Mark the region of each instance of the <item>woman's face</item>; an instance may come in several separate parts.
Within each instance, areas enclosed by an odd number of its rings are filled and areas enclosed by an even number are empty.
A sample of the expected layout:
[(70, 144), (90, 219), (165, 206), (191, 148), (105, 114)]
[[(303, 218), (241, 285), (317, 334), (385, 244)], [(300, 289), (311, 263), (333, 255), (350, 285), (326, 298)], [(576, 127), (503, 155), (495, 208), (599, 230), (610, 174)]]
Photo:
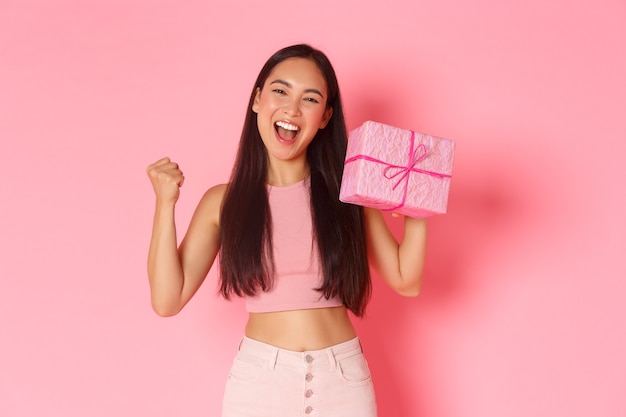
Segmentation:
[(268, 152), (270, 163), (277, 161), (304, 161), (306, 157), (306, 149), (313, 139), (318, 129), (325, 127), (332, 114), (332, 108), (326, 109), (327, 97), (327, 87), (323, 74), (312, 60), (301, 58), (290, 58), (280, 63), (273, 68), (261, 89), (257, 89), (252, 109), (257, 115), (257, 123), (260, 135)]

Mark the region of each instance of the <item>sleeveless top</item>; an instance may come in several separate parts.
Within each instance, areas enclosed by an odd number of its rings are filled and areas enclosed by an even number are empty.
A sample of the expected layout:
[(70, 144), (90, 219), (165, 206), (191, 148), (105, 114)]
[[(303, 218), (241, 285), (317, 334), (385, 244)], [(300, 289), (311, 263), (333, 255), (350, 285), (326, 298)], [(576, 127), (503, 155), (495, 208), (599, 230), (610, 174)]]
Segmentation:
[(310, 202), (310, 178), (292, 185), (281, 187), (268, 186), (269, 205), (271, 213), (273, 232), (272, 236), (275, 268), (274, 284), (272, 290), (265, 292), (260, 290), (255, 296), (247, 297), (245, 301), (248, 312), (270, 312), (342, 306), (342, 302), (338, 297), (327, 299), (315, 289), (323, 284), (323, 276), (319, 263), (319, 255), (313, 237), (313, 233)]

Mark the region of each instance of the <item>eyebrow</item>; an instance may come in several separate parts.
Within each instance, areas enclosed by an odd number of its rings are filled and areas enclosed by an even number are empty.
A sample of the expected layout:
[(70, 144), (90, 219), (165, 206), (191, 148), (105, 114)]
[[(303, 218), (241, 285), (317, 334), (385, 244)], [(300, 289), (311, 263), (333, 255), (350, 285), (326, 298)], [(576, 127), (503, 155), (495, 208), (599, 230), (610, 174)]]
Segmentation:
[[(275, 84), (275, 83), (283, 85), (289, 88), (293, 87), (290, 83), (284, 80), (280, 79), (277, 79), (273, 81), (269, 84)], [(318, 95), (323, 98), (324, 97), (322, 93), (317, 89), (313, 88), (305, 89), (305, 93), (313, 93)]]

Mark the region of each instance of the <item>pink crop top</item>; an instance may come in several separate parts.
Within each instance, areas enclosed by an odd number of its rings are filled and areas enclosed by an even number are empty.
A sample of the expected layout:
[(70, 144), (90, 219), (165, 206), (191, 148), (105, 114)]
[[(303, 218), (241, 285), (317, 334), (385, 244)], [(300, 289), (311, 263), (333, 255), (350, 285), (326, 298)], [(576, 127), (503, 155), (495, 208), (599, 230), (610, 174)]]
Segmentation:
[(246, 297), (246, 307), (249, 312), (269, 312), (341, 306), (343, 302), (338, 298), (325, 299), (322, 294), (314, 289), (322, 285), (323, 279), (319, 266), (319, 257), (312, 238), (312, 223), (309, 200), (310, 179), (292, 185), (284, 187), (268, 186), (269, 202), (273, 224), (273, 244), (276, 273), (273, 290), (267, 292), (259, 291), (254, 297)]

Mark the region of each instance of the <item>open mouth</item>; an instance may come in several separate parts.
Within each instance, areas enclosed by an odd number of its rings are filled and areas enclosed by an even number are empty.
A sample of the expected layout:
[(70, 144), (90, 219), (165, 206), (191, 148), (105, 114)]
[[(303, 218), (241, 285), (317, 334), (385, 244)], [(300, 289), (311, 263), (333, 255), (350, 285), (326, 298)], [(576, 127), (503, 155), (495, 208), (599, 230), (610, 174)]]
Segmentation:
[(299, 131), (300, 130), (298, 126), (283, 121), (275, 122), (275, 129), (280, 139), (287, 141), (291, 141), (295, 139)]

